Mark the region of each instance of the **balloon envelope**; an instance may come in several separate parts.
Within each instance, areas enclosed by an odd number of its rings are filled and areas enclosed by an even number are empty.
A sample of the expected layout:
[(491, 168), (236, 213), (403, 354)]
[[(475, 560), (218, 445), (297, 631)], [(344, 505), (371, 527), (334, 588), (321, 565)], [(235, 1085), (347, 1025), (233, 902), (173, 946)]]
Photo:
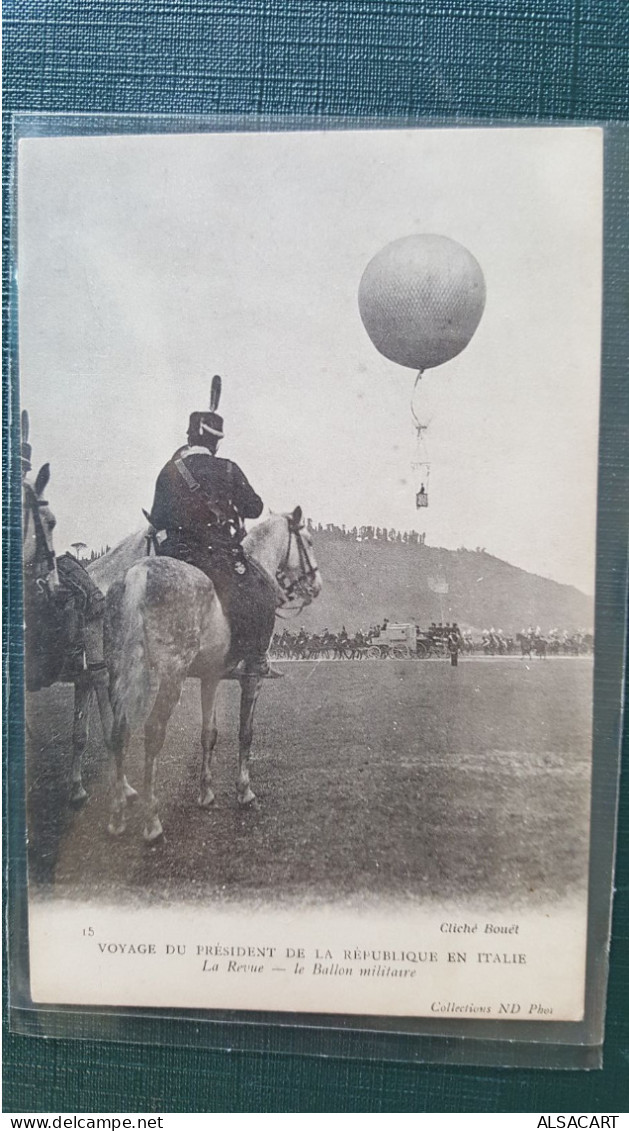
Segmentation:
[(468, 345), (480, 321), (485, 303), (486, 291), (483, 273), (476, 259), (464, 246), (444, 236), (416, 234), (393, 241), (376, 254), (367, 266), (360, 281), (358, 297), (359, 309), (364, 326), (375, 347), (386, 357), (402, 365), (419, 370), (437, 366), (453, 358)]

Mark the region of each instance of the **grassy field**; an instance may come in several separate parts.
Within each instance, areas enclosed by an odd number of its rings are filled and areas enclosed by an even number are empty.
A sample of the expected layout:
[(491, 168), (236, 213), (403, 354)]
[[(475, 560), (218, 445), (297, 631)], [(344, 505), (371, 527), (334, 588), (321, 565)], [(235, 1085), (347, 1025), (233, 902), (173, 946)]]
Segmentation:
[[(165, 840), (149, 850), (141, 840), (141, 813), (134, 811), (123, 839), (113, 841), (106, 832), (109, 803), (109, 772), (95, 724), (86, 761), (85, 781), (90, 797), (82, 811), (72, 812), (66, 803), (70, 762), (71, 688), (54, 687), (29, 698), (29, 822), (31, 879), (54, 890), (105, 898), (141, 893), (152, 898), (299, 899), (377, 897), (436, 898), (443, 901), (479, 897), (490, 903), (535, 904), (582, 890), (586, 872), (592, 665), (587, 661), (525, 662), (516, 658), (491, 663), (463, 662), (454, 670), (446, 663), (307, 663), (286, 665), (286, 679), (264, 685), (259, 701), (251, 771), (257, 802), (249, 811), (237, 808), (235, 785), (237, 762), (237, 684), (224, 684), (219, 695), (220, 736), (215, 759), (216, 807), (204, 812), (196, 804), (200, 756), (199, 684), (189, 680), (173, 719), (159, 765), (158, 790)], [(138, 735), (132, 743), (127, 772), (132, 785), (142, 785), (142, 744)]]

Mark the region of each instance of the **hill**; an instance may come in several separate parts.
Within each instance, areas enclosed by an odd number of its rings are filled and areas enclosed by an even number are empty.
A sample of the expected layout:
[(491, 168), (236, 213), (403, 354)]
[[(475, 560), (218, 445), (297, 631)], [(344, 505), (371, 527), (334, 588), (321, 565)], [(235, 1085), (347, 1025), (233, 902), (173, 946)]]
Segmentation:
[(457, 621), (462, 628), (479, 631), (494, 626), (512, 634), (527, 626), (592, 631), (594, 599), (571, 587), (522, 570), (481, 550), (448, 550), (420, 544), (412, 535), (361, 538), (335, 527), (323, 529), (310, 525), (324, 586), (321, 596), (296, 619), (310, 631), (339, 630), (344, 623), (350, 633), (382, 621), (385, 616), (394, 621), (415, 621), (425, 628), (431, 621)]

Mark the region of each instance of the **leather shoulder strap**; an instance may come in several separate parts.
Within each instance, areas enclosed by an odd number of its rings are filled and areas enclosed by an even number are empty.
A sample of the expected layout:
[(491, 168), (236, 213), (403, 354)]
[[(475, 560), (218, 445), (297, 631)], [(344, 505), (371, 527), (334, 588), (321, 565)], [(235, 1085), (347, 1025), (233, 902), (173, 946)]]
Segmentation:
[(174, 460), (174, 465), (180, 475), (190, 490), (190, 491), (195, 492), (200, 489), (200, 485), (187, 466), (183, 458), (180, 457)]
[(182, 457), (178, 457), (173, 461), (175, 467), (189, 489), (191, 493), (199, 493), (198, 497), (202, 500), (207, 511), (216, 522), (220, 523), (224, 521), (225, 517), (221, 509), (205, 490), (201, 486), (186, 464)]

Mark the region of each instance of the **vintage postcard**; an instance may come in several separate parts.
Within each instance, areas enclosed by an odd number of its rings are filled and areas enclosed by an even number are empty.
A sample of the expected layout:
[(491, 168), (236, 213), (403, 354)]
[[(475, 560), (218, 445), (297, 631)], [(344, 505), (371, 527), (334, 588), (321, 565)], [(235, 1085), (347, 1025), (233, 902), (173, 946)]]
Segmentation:
[(297, 131), (29, 138), (18, 144), (17, 246), (25, 597), (28, 884), (31, 994), (35, 1003), (266, 1010), (483, 1020), (576, 1021), (584, 1016), (592, 743), (596, 494), (601, 335), (603, 132), (595, 128)]

